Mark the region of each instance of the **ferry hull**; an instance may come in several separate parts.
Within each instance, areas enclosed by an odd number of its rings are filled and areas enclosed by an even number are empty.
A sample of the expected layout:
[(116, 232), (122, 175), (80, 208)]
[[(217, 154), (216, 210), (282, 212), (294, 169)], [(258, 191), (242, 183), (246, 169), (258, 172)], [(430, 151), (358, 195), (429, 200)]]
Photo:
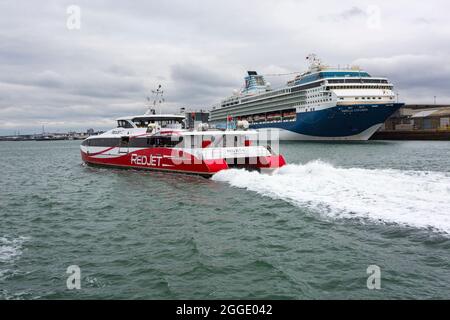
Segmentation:
[(148, 148), (131, 151), (126, 153), (118, 154), (116, 148), (107, 148), (100, 152), (90, 153), (86, 150), (81, 150), (81, 156), (83, 161), (88, 164), (93, 165), (124, 168), (149, 170), (200, 175), (202, 176), (209, 177), (222, 170), (233, 168), (255, 169), (264, 172), (272, 172), (286, 164), (282, 155), (261, 156), (253, 159), (243, 158), (241, 162), (237, 161), (230, 161), (226, 159), (199, 159), (188, 153), (184, 152), (173, 152), (173, 150), (168, 148)]
[(402, 106), (402, 103), (391, 103), (389, 104), (379, 104), (341, 105), (317, 111), (298, 113), (295, 121), (276, 122), (256, 124), (251, 124), (250, 127), (261, 131), (278, 129), (280, 140), (341, 140), (356, 141), (367, 140), (379, 129), (389, 116), (390, 116)]

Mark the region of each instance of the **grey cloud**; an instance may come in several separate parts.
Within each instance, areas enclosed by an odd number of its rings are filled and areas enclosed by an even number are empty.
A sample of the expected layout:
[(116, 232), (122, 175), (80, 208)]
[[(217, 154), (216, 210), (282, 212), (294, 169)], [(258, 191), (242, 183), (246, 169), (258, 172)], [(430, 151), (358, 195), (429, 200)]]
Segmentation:
[(204, 66), (191, 64), (177, 64), (172, 66), (171, 71), (171, 78), (177, 81), (192, 83), (193, 82), (199, 85), (207, 87), (211, 87), (232, 86), (234, 79), (229, 78), (227, 74), (225, 74), (219, 70), (214, 70), (205, 68)]
[(367, 15), (366, 11), (358, 7), (353, 7), (349, 9), (344, 11), (337, 16), (343, 19), (349, 19), (355, 17), (366, 17)]
[(441, 102), (446, 101), (450, 101), (449, 85), (450, 81), (450, 67), (447, 62), (450, 58), (450, 55), (445, 54), (435, 55), (416, 55), (408, 54), (389, 57), (359, 59), (354, 62), (375, 75), (379, 75), (389, 77), (406, 101), (410, 103), (421, 102), (430, 102), (433, 96), (437, 95), (441, 97)]
[(24, 77), (20, 74), (4, 76), (2, 78), (3, 82), (6, 83), (21, 85), (29, 86), (33, 86), (47, 88), (60, 88), (64, 87), (66, 81), (64, 77), (56, 72), (49, 70), (45, 70), (34, 74), (27, 74), (27, 77)]
[(239, 84), (238, 79), (221, 70), (209, 69), (201, 65), (187, 64), (176, 64), (171, 67), (171, 78), (173, 82), (173, 90), (169, 98), (186, 104), (200, 107), (204, 109), (208, 108), (211, 104), (219, 101), (215, 101), (218, 97), (231, 94), (231, 90)]
[(324, 21), (337, 21), (335, 22), (347, 21), (351, 19), (364, 17), (364, 18), (368, 16), (366, 11), (356, 6), (354, 6), (350, 8), (340, 12), (341, 13), (322, 16), (320, 16), (320, 19)]
[(413, 23), (416, 23), (425, 25), (429, 25), (433, 23), (434, 22), (430, 19), (428, 19), (424, 17), (418, 17), (420, 18), (413, 19)]
[(131, 76), (132, 77), (136, 76), (136, 72), (131, 68), (127, 66), (115, 64), (106, 69), (106, 71), (115, 75), (129, 77)]
[[(179, 107), (204, 108), (216, 103), (240, 87), (246, 70), (253, 69), (261, 73), (280, 73), (305, 70), (306, 64), (304, 58), (310, 51), (319, 54), (325, 62), (334, 65), (357, 61), (371, 73), (388, 76), (400, 90), (403, 97), (412, 101), (427, 99), (433, 93), (449, 103), (448, 87), (450, 71), (447, 66), (450, 45), (448, 41), (450, 26), (446, 14), (450, 5), (444, 0), (432, 0), (426, 3), (411, 3), (406, 7), (400, 2), (379, 2), (383, 22), (381, 31), (368, 29), (362, 20), (366, 15), (365, 9), (372, 1), (323, 1), (319, 3), (311, 0), (297, 1), (256, 0), (242, 1), (140, 1), (112, 3), (106, 0), (76, 1), (82, 10), (81, 30), (71, 32), (65, 27), (66, 7), (75, 3), (67, 1), (50, 1), (42, 3), (20, 0), (0, 2), (0, 134), (10, 133), (14, 128), (40, 131), (41, 123), (47, 123), (56, 129), (73, 128), (86, 129), (86, 125), (107, 128), (117, 116), (144, 112), (144, 97), (160, 82), (166, 91), (167, 111), (174, 111)], [(284, 77), (268, 77), (275, 87), (289, 80)], [(421, 22), (416, 21), (419, 12), (423, 15)]]

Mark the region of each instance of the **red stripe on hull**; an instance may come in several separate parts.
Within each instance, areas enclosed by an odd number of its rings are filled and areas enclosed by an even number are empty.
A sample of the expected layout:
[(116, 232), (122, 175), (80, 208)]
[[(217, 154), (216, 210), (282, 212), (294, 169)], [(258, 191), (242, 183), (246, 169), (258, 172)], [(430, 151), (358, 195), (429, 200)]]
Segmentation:
[[(225, 159), (205, 160), (201, 160), (188, 153), (168, 148), (148, 148), (135, 151), (119, 156), (115, 155), (110, 157), (95, 157), (101, 153), (90, 154), (81, 151), (82, 160), (87, 163), (99, 165), (120, 167), (142, 169), (178, 172), (206, 175), (212, 175), (229, 167)], [(286, 163), (282, 155), (278, 155), (258, 157), (249, 167), (255, 169), (276, 169), (285, 165)], [(103, 155), (107, 150), (101, 152)]]
[(108, 148), (99, 152), (95, 153), (90, 153), (89, 156), (94, 156), (98, 155), (103, 154), (111, 150), (117, 148), (115, 147), (112, 147)]
[(125, 154), (122, 156), (116, 156), (109, 158), (96, 158), (91, 155), (81, 151), (82, 160), (87, 163), (123, 167), (157, 170), (180, 172), (203, 174), (211, 175), (223, 169), (228, 169), (228, 164), (224, 161), (214, 161), (212, 162), (199, 160), (192, 155), (184, 152), (172, 152), (174, 149), (164, 148), (151, 148), (147, 149), (143, 149)]

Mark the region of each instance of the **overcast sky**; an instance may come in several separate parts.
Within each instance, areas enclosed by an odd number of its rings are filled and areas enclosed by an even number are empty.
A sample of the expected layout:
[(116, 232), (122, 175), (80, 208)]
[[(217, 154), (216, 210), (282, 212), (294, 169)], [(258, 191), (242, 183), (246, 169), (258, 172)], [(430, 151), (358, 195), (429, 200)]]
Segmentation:
[[(195, 1), (137, 1), (40, 1), (0, 0), (0, 134), (40, 132), (43, 124), (47, 131), (85, 130), (89, 128), (106, 129), (114, 126), (113, 119), (119, 116), (144, 113), (145, 96), (160, 83), (165, 91), (166, 109), (172, 111), (182, 107), (189, 109), (206, 109), (241, 87), (246, 70), (255, 70), (263, 74), (287, 73), (306, 69), (305, 57), (310, 53), (317, 53), (325, 63), (332, 65), (358, 64), (370, 74), (389, 77), (400, 94), (400, 100), (409, 103), (433, 103), (433, 97), (437, 96), (437, 103), (450, 103), (450, 21), (447, 16), (450, 9), (449, 1), (344, 1), (297, 0)], [(68, 15), (67, 8), (74, 4), (81, 9), (79, 30), (73, 13)], [(282, 85), (289, 77), (266, 77), (273, 86)]]

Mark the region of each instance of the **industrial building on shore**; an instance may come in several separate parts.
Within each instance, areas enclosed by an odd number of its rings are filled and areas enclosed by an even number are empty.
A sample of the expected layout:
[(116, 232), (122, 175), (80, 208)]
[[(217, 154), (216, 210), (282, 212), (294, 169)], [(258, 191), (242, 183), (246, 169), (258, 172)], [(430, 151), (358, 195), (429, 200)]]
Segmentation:
[(434, 105), (416, 104), (414, 105), (406, 105), (393, 114), (376, 133), (372, 136), (371, 140), (450, 140), (450, 105)]

